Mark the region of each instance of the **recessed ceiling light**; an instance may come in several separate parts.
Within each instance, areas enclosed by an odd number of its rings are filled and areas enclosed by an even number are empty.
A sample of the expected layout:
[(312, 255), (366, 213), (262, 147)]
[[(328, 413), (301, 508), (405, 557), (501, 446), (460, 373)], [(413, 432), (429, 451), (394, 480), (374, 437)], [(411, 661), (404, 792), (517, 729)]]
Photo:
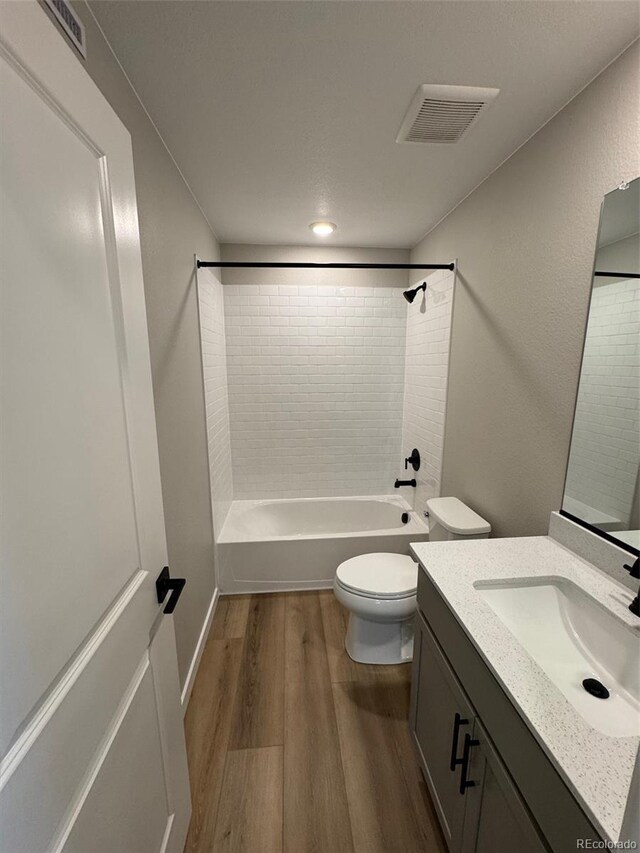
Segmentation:
[(327, 236), (331, 234), (336, 230), (337, 226), (335, 223), (328, 221), (317, 221), (310, 223), (309, 228), (318, 236)]

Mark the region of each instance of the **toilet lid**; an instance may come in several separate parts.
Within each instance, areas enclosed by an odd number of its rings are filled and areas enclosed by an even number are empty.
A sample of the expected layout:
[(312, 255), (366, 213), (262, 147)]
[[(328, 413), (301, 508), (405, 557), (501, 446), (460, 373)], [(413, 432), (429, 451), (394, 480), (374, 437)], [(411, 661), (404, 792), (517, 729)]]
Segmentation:
[(340, 585), (358, 594), (381, 598), (402, 598), (415, 594), (417, 586), (418, 564), (409, 556), (392, 553), (374, 553), (362, 555), (349, 559), (338, 566), (336, 576)]

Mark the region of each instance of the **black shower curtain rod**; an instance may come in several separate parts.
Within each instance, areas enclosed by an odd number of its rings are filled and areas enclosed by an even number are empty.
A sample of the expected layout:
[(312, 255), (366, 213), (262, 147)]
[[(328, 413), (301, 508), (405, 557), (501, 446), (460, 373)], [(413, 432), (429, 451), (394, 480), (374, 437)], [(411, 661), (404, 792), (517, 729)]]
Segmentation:
[(298, 262), (251, 262), (229, 261), (205, 261), (197, 260), (197, 268), (260, 268), (313, 269), (386, 269), (393, 270), (397, 269), (430, 270), (448, 270), (453, 271), (455, 267), (453, 263), (447, 264), (386, 264), (364, 263), (320, 263)]
[(602, 271), (596, 271), (592, 274), (596, 277), (613, 277), (631, 279), (640, 279), (640, 273), (626, 273), (622, 272)]

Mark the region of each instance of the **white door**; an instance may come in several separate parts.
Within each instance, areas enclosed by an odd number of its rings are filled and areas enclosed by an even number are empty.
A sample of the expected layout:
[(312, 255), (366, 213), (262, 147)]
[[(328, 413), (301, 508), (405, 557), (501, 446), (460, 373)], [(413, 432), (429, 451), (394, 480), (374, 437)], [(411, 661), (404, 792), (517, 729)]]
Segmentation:
[(40, 5), (32, 1), (0, 3), (0, 693), (0, 852), (7, 853), (54, 851), (81, 853), (140, 853), (182, 850), (191, 811), (172, 619), (158, 605), (154, 581), (167, 561), (151, 381), (130, 136)]

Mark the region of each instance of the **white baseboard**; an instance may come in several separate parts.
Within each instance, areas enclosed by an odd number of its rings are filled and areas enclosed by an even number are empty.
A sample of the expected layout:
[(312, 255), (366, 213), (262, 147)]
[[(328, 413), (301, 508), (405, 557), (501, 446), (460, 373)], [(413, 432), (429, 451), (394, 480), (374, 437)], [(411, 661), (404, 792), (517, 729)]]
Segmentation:
[(224, 586), (220, 591), (221, 595), (255, 594), (264, 593), (316, 591), (329, 589), (333, 588), (334, 579), (324, 579), (305, 582), (293, 581), (289, 582), (267, 581), (263, 582), (257, 581), (238, 581), (231, 579), (227, 579)]
[(181, 695), (181, 700), (183, 716), (186, 712), (191, 693), (201, 659), (212, 623), (220, 592), (219, 588), (216, 587), (210, 602), (207, 612), (198, 640)]

